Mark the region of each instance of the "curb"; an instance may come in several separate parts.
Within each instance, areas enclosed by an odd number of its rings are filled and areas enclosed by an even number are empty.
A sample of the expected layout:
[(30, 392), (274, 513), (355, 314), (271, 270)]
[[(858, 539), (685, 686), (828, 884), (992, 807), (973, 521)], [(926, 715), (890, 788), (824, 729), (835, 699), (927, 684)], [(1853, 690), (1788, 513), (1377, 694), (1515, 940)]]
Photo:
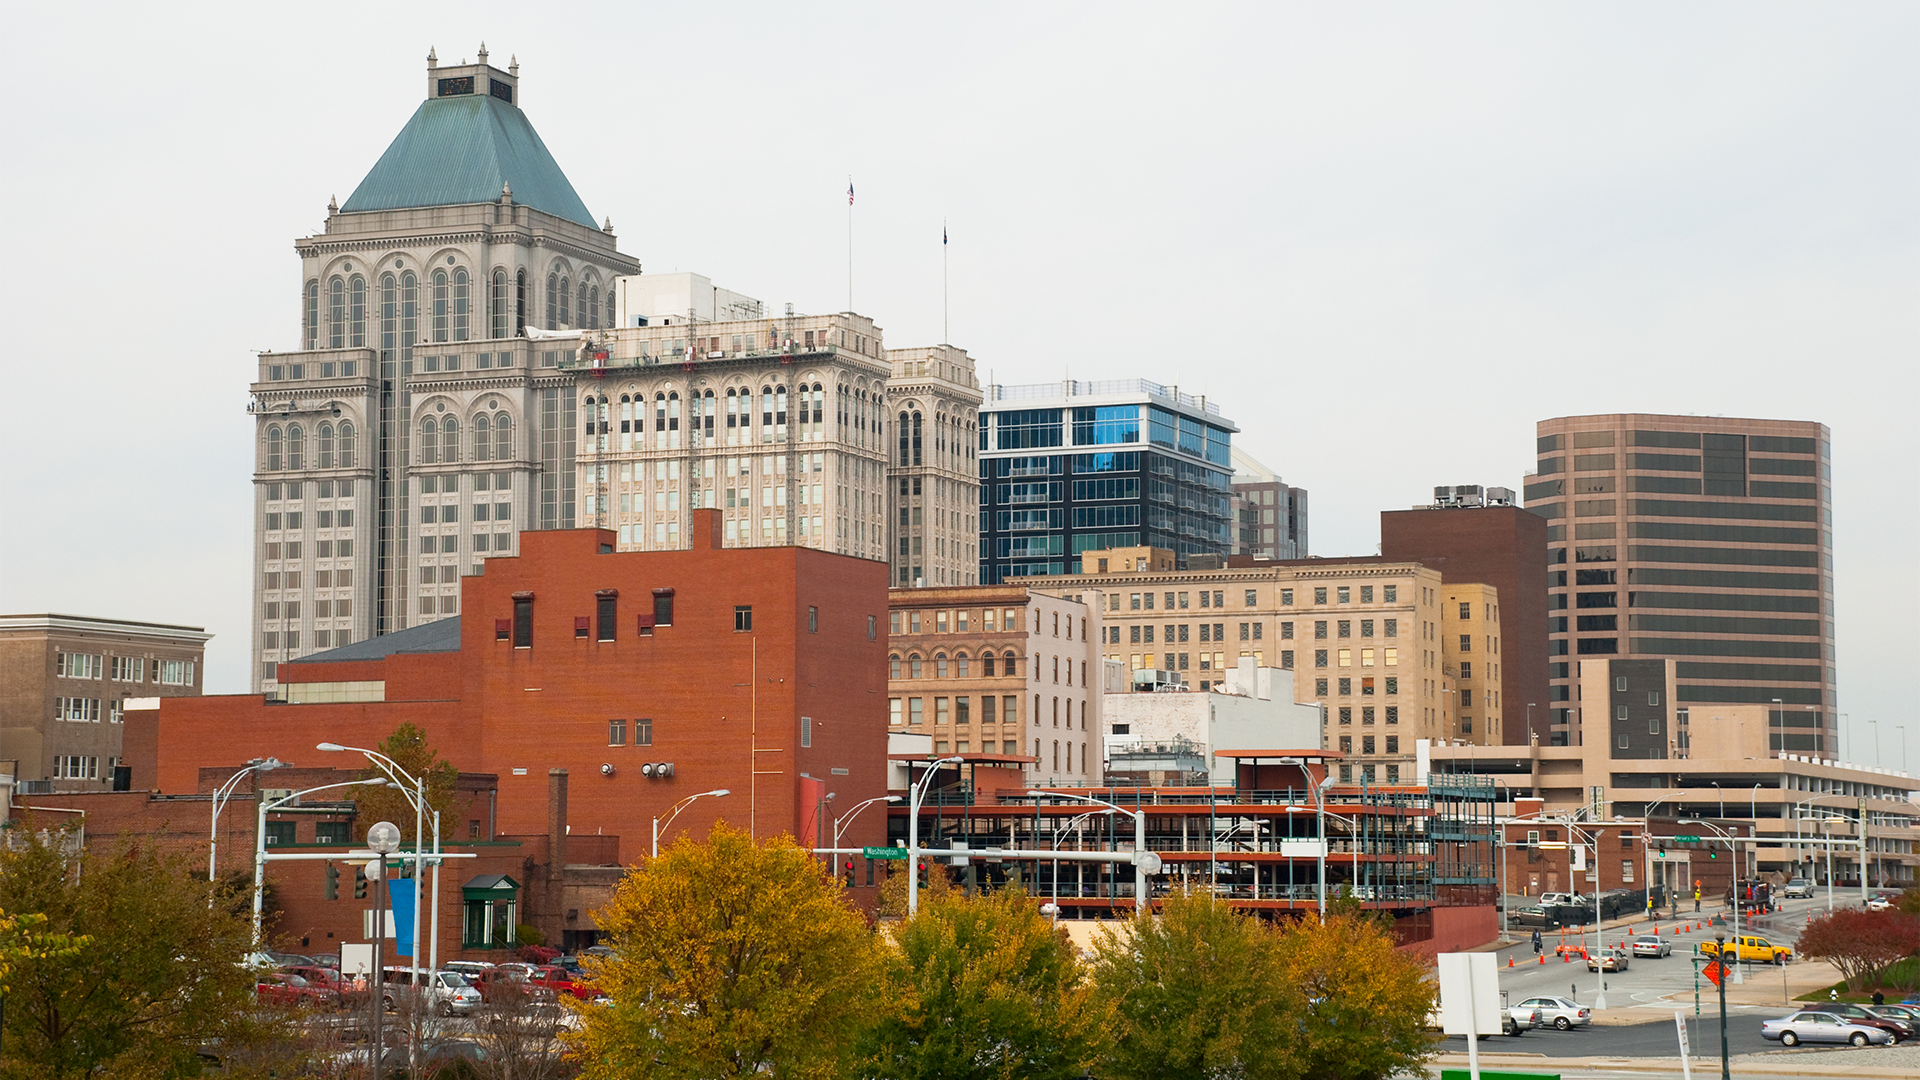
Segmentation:
[[(1479, 1058), (1482, 1069), (1497, 1068), (1572, 1070), (1597, 1070), (1670, 1074), (1680, 1070), (1679, 1057), (1663, 1058), (1550, 1057), (1540, 1054), (1480, 1053)], [(1796, 1056), (1790, 1061), (1759, 1061), (1749, 1057), (1736, 1056), (1732, 1061), (1741, 1076), (1815, 1077), (1853, 1077), (1868, 1080), (1912, 1080), (1913, 1069), (1878, 1068), (1848, 1065), (1840, 1061), (1820, 1061), (1809, 1055), (1805, 1057)], [(1440, 1054), (1429, 1062), (1429, 1069), (1436, 1073), (1441, 1068), (1466, 1068), (1469, 1056), (1459, 1053)], [(1693, 1058), (1695, 1072), (1703, 1076), (1717, 1064), (1718, 1058), (1697, 1056)], [(1847, 1051), (1816, 1051), (1820, 1058), (1844, 1055)]]

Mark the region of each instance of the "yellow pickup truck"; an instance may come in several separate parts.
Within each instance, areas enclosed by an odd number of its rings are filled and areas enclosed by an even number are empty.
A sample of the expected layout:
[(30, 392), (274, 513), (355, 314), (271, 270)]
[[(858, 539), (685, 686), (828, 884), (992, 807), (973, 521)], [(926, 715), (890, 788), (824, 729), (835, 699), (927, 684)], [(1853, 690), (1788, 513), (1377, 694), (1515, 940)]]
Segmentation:
[[(1761, 936), (1742, 935), (1731, 939), (1726, 943), (1727, 953), (1725, 959), (1737, 962), (1752, 962), (1774, 964), (1784, 964), (1792, 959), (1792, 950), (1785, 946), (1777, 946)], [(1698, 954), (1705, 956), (1715, 956), (1721, 946), (1713, 941), (1702, 941), (1698, 947)]]

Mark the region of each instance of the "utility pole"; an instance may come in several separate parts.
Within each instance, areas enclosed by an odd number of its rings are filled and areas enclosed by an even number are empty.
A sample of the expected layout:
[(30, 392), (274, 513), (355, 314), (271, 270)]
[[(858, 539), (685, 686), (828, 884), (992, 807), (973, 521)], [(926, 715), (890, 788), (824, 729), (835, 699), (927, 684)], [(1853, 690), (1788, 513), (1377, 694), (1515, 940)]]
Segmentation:
[(1724, 948), (1727, 936), (1724, 932), (1717, 932), (1715, 936), (1717, 946), (1715, 961), (1721, 968), (1720, 977), (1714, 981), (1717, 983), (1720, 1011), (1720, 1033), (1723, 1080), (1730, 1080), (1730, 1065), (1727, 1026), (1726, 983), (1728, 976)]

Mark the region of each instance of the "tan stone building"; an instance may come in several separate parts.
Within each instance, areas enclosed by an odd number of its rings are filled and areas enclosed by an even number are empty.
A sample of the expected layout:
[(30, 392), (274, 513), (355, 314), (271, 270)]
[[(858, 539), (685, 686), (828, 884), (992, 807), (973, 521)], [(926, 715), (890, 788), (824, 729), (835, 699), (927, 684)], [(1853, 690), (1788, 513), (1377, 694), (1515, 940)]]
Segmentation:
[(124, 715), (128, 705), (202, 693), (205, 645), (212, 635), (197, 627), (53, 614), (0, 615), (0, 777), (16, 784), (20, 793), (109, 790), (115, 781), (114, 769), (122, 763)]
[(1477, 583), (1449, 583), (1442, 585), (1442, 614), (1443, 673), (1454, 699), (1447, 739), (1474, 744), (1501, 744), (1504, 708), (1501, 698), (1502, 660), (1498, 594), (1493, 586)]
[(935, 757), (959, 755), (976, 762), (1024, 766), (1028, 783), (1045, 786), (1091, 786), (1101, 783), (1103, 743), (1100, 639), (1106, 636), (1097, 591), (1082, 602), (1011, 585), (952, 588), (893, 589), (890, 596), (889, 655), (890, 731), (930, 734)]
[(978, 582), (979, 504), (978, 426), (982, 395), (972, 360), (964, 350), (949, 345), (886, 350), (893, 371), (887, 385), (893, 428), (890, 482), (893, 508), (892, 584), (896, 586), (937, 586), (970, 585)]
[[(1417, 563), (1361, 558), (1273, 561), (1233, 557), (1217, 568), (1176, 571), (1169, 551), (1123, 549), (1084, 553), (1088, 574), (1027, 580), (1034, 590), (1105, 604), (1103, 654), (1135, 672), (1135, 683), (1177, 681), (1208, 690), (1242, 659), (1294, 672), (1294, 701), (1320, 704), (1326, 710), (1327, 746), (1352, 755), (1340, 767), (1342, 778), (1387, 783), (1412, 782), (1416, 739), (1458, 739), (1455, 675), (1465, 634), (1473, 665), (1498, 660), (1498, 630), (1490, 617), (1498, 599), (1491, 586), (1444, 586), (1439, 572)], [(1476, 666), (1472, 700), (1477, 704), (1487, 691)], [(1458, 619), (1460, 602), (1473, 604), (1469, 620)], [(1448, 588), (1459, 598), (1447, 607)]]

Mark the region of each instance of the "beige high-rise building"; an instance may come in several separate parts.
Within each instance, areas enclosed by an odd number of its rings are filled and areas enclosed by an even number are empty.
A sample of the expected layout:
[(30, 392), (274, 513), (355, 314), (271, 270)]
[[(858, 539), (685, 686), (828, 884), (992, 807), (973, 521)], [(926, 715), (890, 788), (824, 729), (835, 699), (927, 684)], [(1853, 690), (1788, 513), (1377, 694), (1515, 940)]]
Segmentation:
[(610, 224), (596, 223), (522, 111), (518, 64), (493, 68), (483, 48), (475, 64), (444, 68), (429, 54), (425, 100), (344, 204), (329, 205), (323, 231), (295, 242), (302, 266), (300, 350), (261, 354), (249, 406), (257, 427), (253, 640), (255, 689), (273, 689), (277, 662), (456, 613), (459, 579), (489, 555), (515, 552), (520, 529), (572, 528), (577, 522), (575, 376), (560, 365), (575, 355), (579, 342), (532, 340), (527, 334), (610, 325), (612, 281), (640, 265), (618, 251)]
[(1178, 571), (1170, 551), (1137, 548), (1085, 552), (1086, 574), (1024, 580), (1032, 589), (1073, 598), (1097, 589), (1105, 595), (1103, 654), (1133, 671), (1136, 686), (1182, 683), (1208, 690), (1242, 659), (1293, 672), (1295, 701), (1320, 704), (1325, 710), (1327, 746), (1350, 754), (1340, 773), (1348, 779), (1385, 783), (1413, 783), (1416, 740), (1456, 738), (1454, 671), (1463, 655), (1476, 664), (1497, 658), (1497, 631), (1478, 605), (1498, 602), (1490, 585), (1452, 592), (1476, 605), (1470, 621), (1449, 623), (1447, 593), (1439, 572), (1417, 563), (1396, 563), (1374, 558), (1317, 559), (1280, 562), (1235, 556), (1219, 568)]
[(1678, 705), (1771, 705), (1778, 721), (1772, 751), (1834, 757), (1837, 727), (1830, 435), (1823, 424), (1801, 421), (1642, 414), (1560, 417), (1537, 424), (1538, 467), (1525, 484), (1526, 507), (1548, 520), (1550, 743), (1578, 745), (1582, 735), (1577, 666), (1582, 660), (1617, 657), (1676, 660)]
[(975, 584), (978, 576), (979, 528), (979, 413), (983, 398), (972, 360), (964, 350), (948, 345), (887, 350), (892, 370), (887, 386), (894, 427), (891, 474), (893, 545), (890, 555), (893, 585), (937, 587)]
[(1442, 585), (1442, 620), (1443, 672), (1452, 696), (1452, 721), (1445, 737), (1451, 741), (1485, 745), (1502, 744), (1504, 705), (1501, 698), (1503, 656), (1498, 592), (1493, 586), (1479, 583), (1449, 583)]

